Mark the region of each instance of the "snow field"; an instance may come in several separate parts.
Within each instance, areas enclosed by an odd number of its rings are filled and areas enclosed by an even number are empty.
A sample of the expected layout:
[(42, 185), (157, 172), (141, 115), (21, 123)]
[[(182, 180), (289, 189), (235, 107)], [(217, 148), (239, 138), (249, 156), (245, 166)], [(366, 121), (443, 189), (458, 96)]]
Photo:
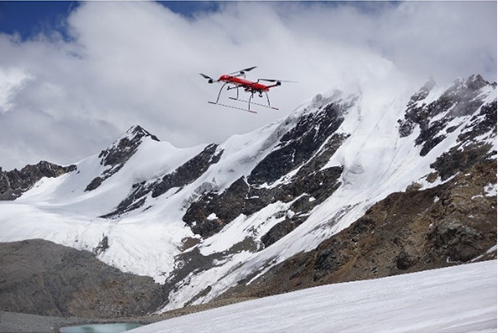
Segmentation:
[[(282, 135), (295, 125), (302, 115), (316, 112), (332, 101), (344, 102), (351, 101), (355, 93), (361, 95), (344, 116), (344, 121), (337, 132), (350, 135), (323, 168), (342, 166), (341, 186), (327, 199), (311, 211), (307, 220), (294, 230), (269, 247), (257, 252), (227, 253), (232, 246), (250, 237), (258, 243), (259, 239), (276, 224), (284, 220), (283, 213), (290, 216), (296, 213), (290, 210), (291, 203), (276, 202), (249, 216), (241, 215), (226, 225), (221, 232), (200, 242), (197, 247), (204, 256), (220, 252), (220, 257), (211, 270), (193, 272), (170, 297), (169, 303), (163, 310), (178, 308), (210, 286), (211, 291), (198, 298), (193, 304), (208, 302), (251, 274), (262, 274), (272, 266), (299, 252), (312, 250), (322, 241), (344, 229), (364, 214), (370, 206), (396, 191), (403, 191), (414, 181), (420, 182), (424, 189), (440, 184), (443, 180), (438, 179), (432, 184), (425, 182), (424, 177), (433, 170), (429, 166), (440, 155), (456, 144), (458, 135), (472, 117), (461, 117), (462, 124), (424, 157), (420, 156), (420, 148), (414, 142), (419, 133), (418, 126), (408, 137), (400, 138), (397, 120), (404, 117), (405, 105), (414, 89), (400, 80), (387, 86), (387, 77), (373, 84), (364, 84), (344, 93), (334, 89), (330, 94), (318, 95), (302, 105), (286, 118), (247, 134), (233, 136), (217, 147), (223, 153), (218, 163), (211, 165), (206, 172), (192, 183), (181, 188), (173, 188), (157, 198), (148, 197), (143, 207), (111, 220), (97, 217), (113, 211), (121, 201), (131, 193), (132, 185), (142, 182), (155, 182), (201, 152), (206, 146), (179, 149), (165, 142), (158, 142), (147, 137), (143, 138), (138, 150), (117, 173), (107, 179), (95, 190), (85, 191), (86, 185), (109, 168), (102, 165), (97, 154), (77, 163), (78, 170), (57, 178), (43, 179), (20, 198), (12, 202), (0, 202), (0, 243), (35, 238), (41, 238), (72, 247), (91, 251), (107, 236), (109, 248), (97, 258), (124, 271), (150, 276), (160, 283), (165, 282), (175, 265), (175, 256), (181, 253), (182, 239), (189, 237), (199, 238), (181, 219), (190, 202), (201, 195), (203, 187), (222, 192), (240, 177), (249, 175), (253, 168), (270, 152), (275, 148)], [(423, 102), (430, 103), (443, 93), (443, 88), (434, 88)], [(287, 182), (299, 169), (295, 169), (272, 184), (263, 185), (270, 187)], [(496, 91), (484, 90), (487, 102), (496, 97)], [(485, 193), (497, 193), (495, 183)]]
[(471, 332), (492, 333), (497, 331), (497, 260), (489, 261), (378, 279), (327, 285), (231, 305), (155, 323), (130, 331), (134, 333), (177, 332), (317, 332), (405, 332), (462, 333)]

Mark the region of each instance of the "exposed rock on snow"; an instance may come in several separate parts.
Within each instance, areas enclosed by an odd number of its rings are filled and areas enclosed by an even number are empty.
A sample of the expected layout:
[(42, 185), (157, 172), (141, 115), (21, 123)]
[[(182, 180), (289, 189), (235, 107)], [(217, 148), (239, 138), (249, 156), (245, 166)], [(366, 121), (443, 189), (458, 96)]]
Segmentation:
[(173, 173), (165, 175), (159, 183), (155, 184), (152, 194), (152, 197), (157, 197), (163, 194), (173, 187), (182, 187), (193, 182), (201, 176), (207, 170), (209, 166), (218, 162), (224, 150), (219, 151), (217, 150), (218, 146), (215, 144), (210, 144), (199, 154), (175, 170)]
[(157, 137), (151, 134), (140, 126), (132, 126), (122, 138), (118, 140), (110, 147), (99, 154), (99, 158), (101, 159), (101, 165), (110, 167), (105, 170), (103, 174), (93, 179), (91, 183), (86, 187), (85, 191), (92, 191), (101, 185), (103, 181), (110, 177), (121, 169), (124, 165), (137, 150), (139, 146), (142, 142), (144, 137), (148, 137), (156, 141), (160, 141)]
[(150, 276), (163, 284), (161, 295), (162, 311), (233, 295), (263, 295), (326, 283), (386, 276), (496, 257), (496, 165), (497, 133), (496, 86), (475, 75), (444, 88), (429, 80), (417, 93), (405, 84), (383, 81), (356, 88), (356, 92), (335, 90), (314, 97), (281, 120), (244, 135), (236, 135), (221, 143), (180, 149), (158, 139), (139, 126), (135, 126), (108, 148), (80, 162), (58, 178), (42, 178), (14, 202), (0, 202), (1, 243), (40, 238), (95, 253), (99, 259), (123, 271)]
[(457, 264), (496, 258), (497, 231), (496, 220), (496, 197), (485, 197), (484, 184), (496, 181), (496, 162), (484, 161), (467, 170), (468, 175), (460, 174), (451, 181), (426, 190), (394, 193), (371, 207), (366, 214), (344, 230), (321, 243), (315, 250), (295, 255), (271, 269), (265, 274), (249, 283), (241, 283), (220, 297), (261, 297), (325, 284), (376, 278), (448, 266)]
[[(433, 148), (451, 133), (458, 129), (460, 125), (468, 121), (464, 117), (473, 115), (480, 107), (481, 109), (473, 124), (467, 125), (470, 127), (477, 127), (489, 131), (494, 126), (496, 119), (496, 100), (485, 104), (483, 98), (485, 93), (490, 92), (496, 87), (496, 84), (491, 84), (483, 79), (480, 75), (473, 75), (466, 81), (459, 79), (455, 81), (454, 85), (447, 89), (438, 99), (427, 104), (426, 99), (429, 93), (429, 87), (434, 86), (428, 83), (415, 95), (411, 99), (406, 110), (404, 121), (400, 121), (400, 133), (404, 136), (408, 136), (413, 128), (418, 125), (420, 129), (420, 133), (415, 142), (422, 146), (420, 153), (423, 157)], [(475, 130), (475, 135), (481, 134)], [(483, 117), (480, 115), (488, 115)]]
[(76, 170), (76, 165), (65, 166), (61, 166), (44, 161), (42, 161), (35, 165), (28, 165), (20, 170), (15, 169), (11, 171), (3, 171), (0, 166), (0, 200), (14, 200), (28, 190), (43, 177), (51, 177), (49, 178), (57, 177), (63, 174)]

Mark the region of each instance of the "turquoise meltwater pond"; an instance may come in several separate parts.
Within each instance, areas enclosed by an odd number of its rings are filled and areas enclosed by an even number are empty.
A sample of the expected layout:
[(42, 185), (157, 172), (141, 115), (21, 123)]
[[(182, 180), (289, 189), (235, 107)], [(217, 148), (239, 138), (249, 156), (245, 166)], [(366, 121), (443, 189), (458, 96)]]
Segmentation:
[(71, 326), (61, 327), (60, 330), (61, 333), (118, 333), (133, 329), (144, 325), (133, 323), (113, 323), (111, 324), (90, 324)]

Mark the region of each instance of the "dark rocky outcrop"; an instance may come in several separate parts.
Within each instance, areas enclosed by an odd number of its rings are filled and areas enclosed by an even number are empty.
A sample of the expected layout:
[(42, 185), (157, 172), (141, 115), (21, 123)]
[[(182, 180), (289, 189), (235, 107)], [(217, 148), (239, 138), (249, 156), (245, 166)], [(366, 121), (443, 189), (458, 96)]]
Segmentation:
[(330, 103), (319, 112), (307, 114), (299, 119), (296, 126), (283, 135), (277, 147), (260, 162), (252, 171), (248, 178), (249, 184), (256, 184), (271, 183), (277, 180), (284, 175), (307, 162), (320, 147), (339, 127), (342, 123), (344, 119), (343, 114), (350, 105), (345, 105), (337, 103)]
[[(350, 136), (338, 130), (344, 121), (345, 113), (358, 98), (353, 95), (341, 102), (337, 95), (330, 98), (315, 98), (310, 106), (288, 118), (268, 139), (259, 152), (257, 165), (222, 190), (209, 179), (202, 179), (198, 187), (182, 198), (183, 222), (197, 235), (183, 240), (175, 260), (175, 268), (160, 289), (150, 279), (135, 277), (100, 265), (95, 257), (108, 249), (109, 241), (105, 234), (92, 253), (63, 249), (58, 246), (28, 242), (11, 246), (2, 258), (2, 269), (14, 263), (10, 258), (23, 258), (19, 251), (41, 252), (43, 260), (39, 262), (28, 262), (0, 272), (0, 305), (12, 310), (61, 315), (96, 316), (95, 311), (101, 311), (103, 316), (127, 315), (146, 312), (159, 305), (167, 305), (169, 300), (186, 306), (213, 296), (213, 286), (193, 286), (194, 276), (224, 265), (242, 251), (257, 252), (273, 246), (279, 248), (281, 240), (305, 222), (315, 207), (325, 202), (342, 184), (344, 168), (340, 157), (334, 167), (327, 162)], [(416, 153), (426, 157), (432, 172), (408, 185), (405, 191), (391, 194), (368, 209), (364, 215), (345, 229), (325, 240), (311, 251), (299, 253), (276, 265), (276, 258), (271, 258), (219, 298), (223, 300), (238, 297), (260, 297), (324, 284), (382, 277), (496, 258), (496, 146), (497, 102), (480, 96), (496, 85), (474, 75), (467, 80), (458, 80), (435, 101), (424, 104), (436, 84), (431, 80), (410, 98), (404, 118), (399, 120), (399, 134), (410, 147), (409, 137), (415, 138)], [(161, 205), (162, 199), (196, 181), (212, 166), (219, 162), (224, 153), (217, 144), (212, 144), (172, 172), (136, 181), (117, 208), (102, 217), (114, 218), (138, 209), (147, 210), (146, 203)], [(87, 192), (97, 188), (120, 169), (131, 158), (145, 138), (157, 139), (139, 126), (130, 129), (125, 136), (100, 154), (101, 164), (108, 169), (93, 179), (87, 187)], [(197, 245), (221, 230), (231, 222), (254, 214), (265, 229), (251, 228), (243, 240), (215, 252), (205, 252)], [(322, 207), (322, 227), (334, 226), (339, 216), (356, 205), (364, 210), (366, 202), (354, 202), (343, 211), (331, 211), (331, 215)], [(195, 287), (197, 292), (180, 302), (176, 290)], [(430, 154), (443, 140), (448, 148), (439, 156)], [(267, 206), (284, 202), (282, 210), (263, 211)], [(377, 186), (394, 186), (380, 181)], [(231, 272), (240, 269), (236, 263)]]
[[(227, 250), (221, 253), (217, 252), (212, 254), (204, 255), (200, 252), (199, 248), (195, 247), (179, 255), (177, 259), (178, 267), (168, 278), (163, 288), (163, 298), (166, 300), (164, 305), (168, 304), (168, 298), (170, 293), (177, 290), (182, 287), (182, 281), (190, 276), (195, 271), (199, 271), (208, 270), (214, 267), (214, 263), (223, 261), (234, 254), (243, 251), (250, 251), (254, 252), (258, 250), (257, 245), (251, 238), (246, 238), (242, 241), (235, 244)], [(185, 307), (189, 306), (198, 299), (210, 291), (212, 287), (209, 285), (199, 293), (182, 305)]]
[(90, 184), (86, 187), (85, 191), (92, 191), (101, 185), (103, 181), (110, 177), (121, 169), (128, 160), (134, 155), (144, 138), (149, 138), (155, 141), (160, 141), (157, 137), (153, 135), (140, 126), (137, 125), (130, 128), (126, 133), (126, 135), (112, 145), (111, 147), (100, 152), (99, 157), (101, 160), (101, 165), (111, 167), (100, 175), (93, 179)]
[(480, 140), (475, 139), (490, 132), (493, 136), (496, 142), (497, 125), (496, 121), (497, 117), (497, 103), (494, 101), (483, 106), (479, 114), (472, 119), (471, 124), (467, 126), (463, 132), (457, 137), (458, 144), (445, 153), (438, 157), (431, 165), (438, 173), (442, 179), (447, 179), (460, 171), (463, 171), (475, 164), (487, 159), (495, 158), (497, 152), (493, 147), (492, 143), (485, 142)]
[[(424, 156), (448, 135), (459, 129), (453, 146), (436, 159), (430, 166), (436, 171), (426, 176), (427, 183), (445, 182), (424, 190), (418, 181), (409, 186), (405, 192), (393, 193), (370, 208), (365, 215), (337, 234), (322, 242), (315, 250), (298, 254), (271, 268), (264, 274), (248, 284), (254, 275), (248, 277), (219, 297), (260, 297), (325, 284), (383, 277), (471, 262), (496, 258), (497, 228), (497, 200), (496, 193), (497, 175), (496, 152), (492, 140), (496, 140), (497, 124), (496, 101), (486, 102), (481, 98), (482, 91), (496, 87), (477, 76), (472, 76), (467, 81), (459, 80), (430, 105), (422, 104), (435, 84), (431, 81), (412, 97), (408, 104), (405, 119), (399, 121), (400, 137), (408, 137), (417, 126), (421, 129), (415, 143), (421, 146), (420, 155)], [(273, 227), (261, 240), (264, 246), (270, 246), (284, 235), (294, 229), (295, 221), (286, 219)], [(467, 126), (461, 126), (466, 119)]]
[(110, 166), (114, 168), (121, 168), (128, 159), (135, 153), (141, 142), (143, 138), (148, 137), (155, 141), (159, 141), (159, 139), (140, 126), (137, 125), (132, 127), (127, 131), (126, 135), (117, 142), (111, 147), (103, 151), (99, 154), (99, 158), (101, 158), (101, 164), (105, 166)]
[[(0, 310), (5, 311), (57, 316), (77, 316), (91, 318), (106, 318), (143, 315), (156, 309), (161, 303), (161, 285), (154, 283), (153, 278), (138, 276), (122, 272), (99, 261), (92, 253), (78, 250), (42, 240), (33, 239), (19, 242), (7, 243), (0, 243)], [(105, 247), (104, 241), (100, 246)]]
[(37, 182), (44, 177), (54, 178), (69, 172), (76, 171), (76, 165), (61, 166), (44, 161), (42, 161), (35, 165), (28, 165), (19, 170), (15, 169), (11, 171), (3, 171), (0, 166), (0, 200), (13, 200), (17, 198), (32, 187)]
[[(304, 216), (315, 206), (321, 203), (337, 189), (340, 184), (339, 180), (343, 168), (336, 167), (321, 169), (345, 140), (347, 136), (335, 133), (343, 121), (343, 114), (350, 104), (330, 103), (319, 112), (307, 114), (299, 119), (296, 125), (283, 135), (276, 148), (256, 166), (248, 177), (241, 177), (222, 193), (210, 192), (204, 194), (189, 206), (183, 218), (184, 222), (189, 225), (194, 233), (206, 238), (218, 232), (228, 223), (241, 214), (248, 216), (277, 201), (286, 202), (298, 199), (293, 208)], [(297, 167), (298, 172), (289, 180), (270, 187), (261, 187), (263, 183), (273, 183)], [(274, 237), (268, 236), (264, 238), (269, 238), (265, 243), (270, 244), (270, 239), (277, 240), (275, 232)], [(304, 219), (295, 221), (291, 226), (297, 227)], [(214, 213), (217, 218), (208, 218)], [(281, 228), (281, 237), (286, 234)], [(295, 228), (285, 228), (290, 232)]]
[(452, 181), (426, 190), (394, 193), (370, 208), (366, 214), (346, 229), (324, 241), (313, 251), (298, 254), (277, 265), (248, 285), (246, 279), (220, 297), (260, 297), (325, 284), (384, 277), (399, 274), (449, 266), (472, 261), (486, 260), (496, 258), (497, 230), (496, 224), (497, 198), (485, 192), (485, 188), (492, 184), (496, 184), (496, 162), (490, 160), (481, 162), (456, 176)]
[[(223, 150), (217, 150), (218, 145), (214, 144), (210, 144), (200, 153), (179, 167), (171, 173), (166, 174), (162, 178), (150, 183), (142, 182), (133, 184), (131, 193), (117, 206), (115, 210), (103, 216), (105, 218), (112, 218), (131, 211), (141, 208), (145, 203), (147, 195), (151, 194), (151, 197), (155, 198), (164, 194), (169, 190), (173, 188), (181, 188), (191, 183), (197, 179), (213, 164), (217, 163), (223, 153)], [(100, 177), (93, 180), (99, 179), (100, 182)]]
[(152, 197), (157, 197), (165, 193), (171, 188), (184, 186), (192, 182), (202, 175), (209, 167), (209, 166), (218, 162), (223, 152), (223, 150), (217, 151), (218, 145), (214, 144), (210, 144), (199, 154), (182, 165), (173, 172), (164, 176), (161, 181), (154, 185)]
[[(482, 88), (489, 86), (495, 87), (497, 83), (490, 83), (482, 78), (480, 75), (474, 75), (465, 80), (459, 79), (436, 100), (429, 104), (422, 103), (425, 99), (434, 85), (433, 81), (428, 82), (424, 87), (411, 98), (407, 106), (404, 119), (399, 120), (399, 132), (402, 137), (409, 136), (417, 125), (421, 130), (415, 141), (416, 144), (422, 146), (420, 153), (421, 156), (425, 156), (437, 145), (446, 138), (448, 134), (453, 132), (459, 127), (460, 122), (452, 122), (452, 120), (471, 115), (480, 107), (487, 109), (480, 114), (488, 114), (484, 120), (480, 116), (477, 122), (481, 123), (480, 127), (487, 128), (496, 117), (496, 101), (489, 104), (491, 105), (482, 106), (483, 100), (479, 98), (482, 92)], [(495, 115), (490, 112), (492, 108), (495, 108)], [(435, 120), (438, 115), (438, 120)]]

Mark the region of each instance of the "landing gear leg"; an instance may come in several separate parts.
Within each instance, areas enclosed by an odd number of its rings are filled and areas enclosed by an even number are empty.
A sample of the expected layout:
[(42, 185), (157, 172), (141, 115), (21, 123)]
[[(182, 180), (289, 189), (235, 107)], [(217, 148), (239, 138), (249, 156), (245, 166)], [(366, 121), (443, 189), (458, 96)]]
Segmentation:
[(215, 104), (218, 104), (221, 94), (221, 93), (223, 89), (227, 84), (228, 83), (224, 83), (219, 91)]
[(267, 99), (268, 105), (270, 108), (271, 106), (270, 102), (267, 92), (264, 91), (265, 94)]
[(248, 109), (250, 112), (250, 107), (252, 103), (251, 104), (252, 97), (253, 99), (254, 92), (251, 92), (248, 102)]

